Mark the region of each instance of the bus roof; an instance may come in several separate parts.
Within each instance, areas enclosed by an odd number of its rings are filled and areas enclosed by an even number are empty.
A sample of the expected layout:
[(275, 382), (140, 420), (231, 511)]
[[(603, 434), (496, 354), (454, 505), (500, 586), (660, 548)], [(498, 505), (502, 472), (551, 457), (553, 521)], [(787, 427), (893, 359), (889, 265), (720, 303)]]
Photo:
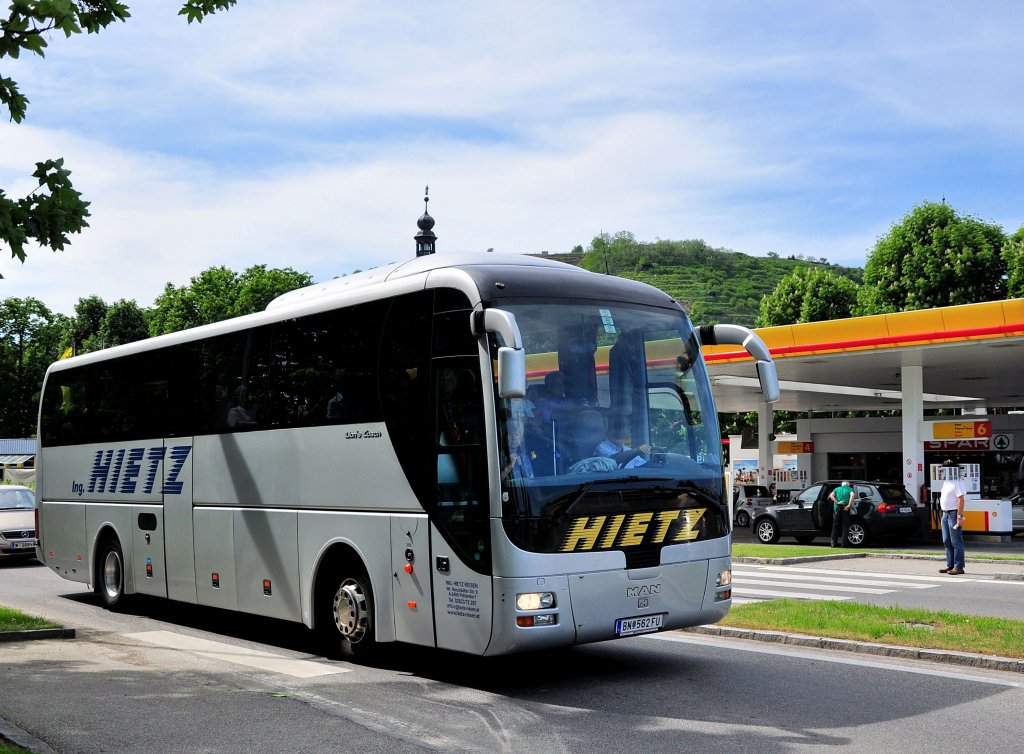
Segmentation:
[(267, 310), (307, 303), (315, 299), (347, 293), (353, 290), (439, 269), (483, 265), (506, 265), (520, 267), (527, 266), (553, 268), (569, 271), (586, 272), (580, 268), (557, 261), (523, 255), (484, 252), (458, 252), (422, 256), (342, 277), (285, 293), (270, 302)]
[[(369, 290), (377, 285), (421, 276), (423, 280), (417, 287), (427, 286), (432, 272), (442, 277), (433, 284), (442, 285), (462, 277), (466, 285), (474, 286), (484, 300), (523, 296), (567, 298), (572, 294), (587, 298), (669, 307), (678, 306), (669, 295), (647, 284), (613, 276), (598, 274), (562, 262), (523, 255), (476, 252), (435, 254), (388, 265), (295, 290), (277, 297), (263, 311), (150, 338), (58, 361), (50, 365), (48, 371), (58, 371), (80, 365), (218, 335), (247, 327), (270, 323), (308, 312), (322, 311), (350, 303), (358, 303), (373, 297)], [(567, 291), (566, 274), (580, 277)]]

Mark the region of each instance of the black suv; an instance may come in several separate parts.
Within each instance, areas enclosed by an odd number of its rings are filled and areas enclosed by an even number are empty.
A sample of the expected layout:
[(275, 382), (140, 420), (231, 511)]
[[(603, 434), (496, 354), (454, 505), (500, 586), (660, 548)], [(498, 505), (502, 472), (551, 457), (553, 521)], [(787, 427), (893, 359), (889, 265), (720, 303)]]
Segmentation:
[[(901, 484), (850, 480), (856, 502), (850, 512), (850, 521), (844, 544), (861, 547), (871, 538), (887, 536), (907, 537), (921, 535), (927, 524), (927, 509), (916, 504)], [(833, 504), (829, 497), (830, 493), (842, 484), (838, 479), (815, 483), (792, 498), (789, 503), (769, 506), (753, 520), (753, 530), (758, 541), (768, 544), (775, 543), (783, 536), (793, 536), (799, 543), (809, 543), (817, 537), (830, 537), (833, 517)]]

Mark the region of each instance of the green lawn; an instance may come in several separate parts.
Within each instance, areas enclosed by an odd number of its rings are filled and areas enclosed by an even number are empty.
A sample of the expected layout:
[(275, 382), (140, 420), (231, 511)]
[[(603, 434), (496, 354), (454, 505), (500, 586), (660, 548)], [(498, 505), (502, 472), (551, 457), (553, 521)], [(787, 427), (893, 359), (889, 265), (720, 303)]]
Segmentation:
[[(894, 555), (923, 555), (932, 554), (939, 556), (941, 552), (882, 550), (869, 548), (851, 548), (835, 549), (825, 546), (738, 544), (734, 543), (732, 549), (732, 557), (783, 558), (856, 553), (876, 553)], [(974, 560), (1012, 560), (1024, 562), (1024, 555), (996, 555), (974, 552), (968, 547), (966, 554), (968, 562)]]
[(912, 647), (958, 651), (1024, 659), (1024, 621), (974, 616), (909, 608), (883, 607), (847, 602), (786, 600), (781, 599), (734, 606), (720, 625), (759, 630), (766, 630)]
[(59, 625), (42, 618), (26, 614), (12, 608), (0, 606), (0, 632), (4, 632), (48, 628), (57, 628)]

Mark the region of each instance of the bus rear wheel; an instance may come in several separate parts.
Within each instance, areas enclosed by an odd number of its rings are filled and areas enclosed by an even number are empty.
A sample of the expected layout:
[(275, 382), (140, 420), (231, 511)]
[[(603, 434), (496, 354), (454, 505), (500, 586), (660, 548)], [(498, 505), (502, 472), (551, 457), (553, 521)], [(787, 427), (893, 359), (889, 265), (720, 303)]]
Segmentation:
[(97, 565), (97, 577), (94, 582), (95, 590), (99, 595), (104, 607), (109, 610), (117, 610), (123, 607), (126, 600), (125, 589), (124, 561), (123, 553), (117, 537), (107, 540), (101, 549)]
[(369, 579), (362, 570), (345, 574), (335, 580), (334, 588), (329, 591), (330, 597), (329, 613), (325, 615), (329, 650), (332, 654), (339, 653), (343, 656), (354, 659), (368, 659), (376, 650), (374, 605), (372, 591)]

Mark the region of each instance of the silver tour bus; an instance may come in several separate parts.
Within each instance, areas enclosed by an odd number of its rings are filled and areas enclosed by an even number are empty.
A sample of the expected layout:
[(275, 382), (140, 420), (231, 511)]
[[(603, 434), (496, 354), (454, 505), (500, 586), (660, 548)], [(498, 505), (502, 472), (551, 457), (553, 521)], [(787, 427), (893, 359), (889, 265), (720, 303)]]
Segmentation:
[(91, 585), (108, 609), (142, 594), (295, 621), (322, 632), (332, 652), (358, 657), (396, 641), (487, 656), (590, 642), (719, 621), (731, 605), (730, 520), (724, 493), (719, 429), (700, 343), (741, 343), (754, 355), (766, 400), (778, 397), (774, 366), (762, 342), (744, 328), (726, 325), (694, 329), (678, 303), (653, 287), (539, 258), (486, 253), (424, 256), (285, 294), (260, 313), (59, 361), (47, 370), (39, 414), (38, 557), (64, 578)]

